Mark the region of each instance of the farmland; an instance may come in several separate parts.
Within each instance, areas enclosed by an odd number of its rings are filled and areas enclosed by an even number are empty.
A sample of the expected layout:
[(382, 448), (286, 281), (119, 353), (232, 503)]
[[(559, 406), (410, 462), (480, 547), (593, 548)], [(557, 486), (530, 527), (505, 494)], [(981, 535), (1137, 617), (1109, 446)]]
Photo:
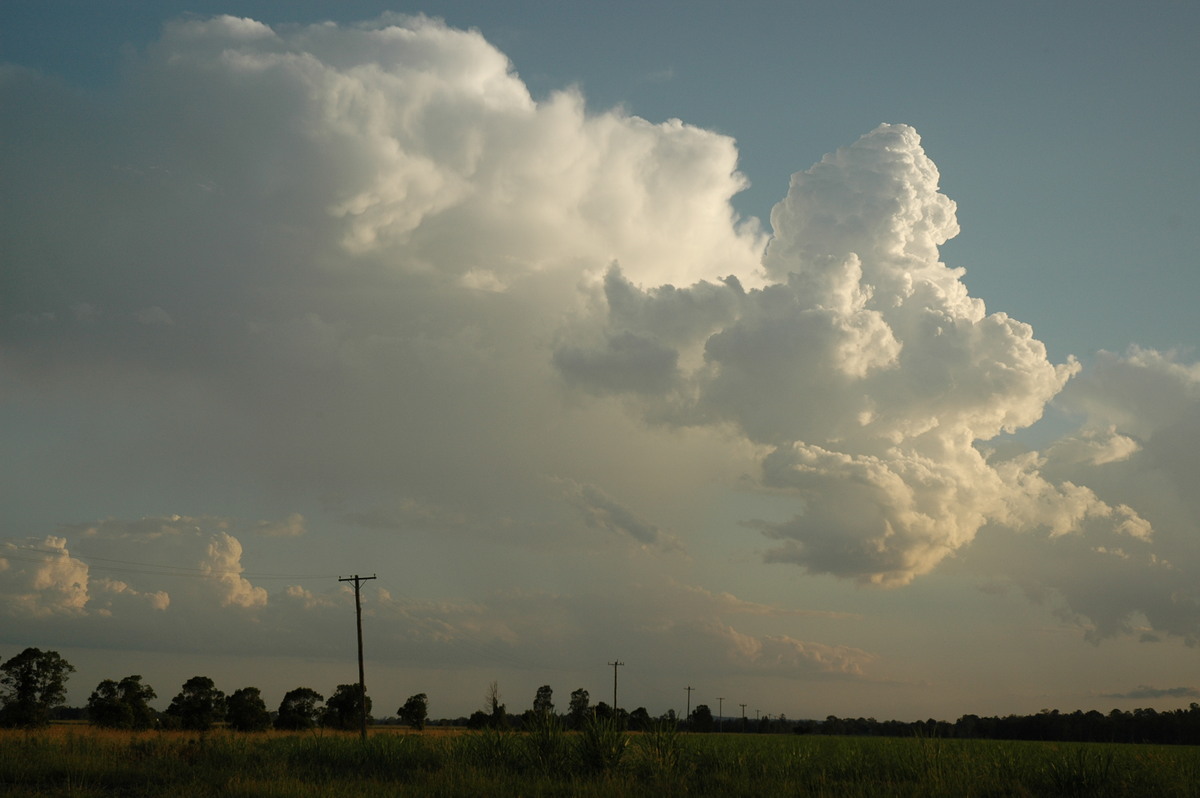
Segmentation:
[(1200, 796), (1200, 747), (1181, 746), (1051, 743), (923, 738), (877, 738), (739, 734), (689, 735), (663, 725), (647, 733), (630, 734), (599, 724), (578, 733), (551, 727), (522, 733), (500, 731), (413, 733), (376, 729), (365, 743), (352, 734), (324, 732), (260, 734), (102, 731), (83, 725), (0, 733), (0, 793), (10, 796), (296, 796), (659, 796), (663, 795), (972, 796)]

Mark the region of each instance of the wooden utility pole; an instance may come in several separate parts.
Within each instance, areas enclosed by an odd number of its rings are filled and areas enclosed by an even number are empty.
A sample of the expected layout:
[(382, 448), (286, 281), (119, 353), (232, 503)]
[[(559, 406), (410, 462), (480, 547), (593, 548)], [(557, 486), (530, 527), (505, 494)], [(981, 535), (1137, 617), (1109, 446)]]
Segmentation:
[(363, 642), (361, 612), (360, 589), (362, 582), (376, 579), (375, 575), (368, 577), (361, 577), (356, 574), (349, 578), (339, 578), (339, 582), (353, 582), (355, 595), (357, 632), (357, 640), (359, 679), (360, 725), (361, 737), (364, 742), (367, 737), (367, 717), (363, 649)]
[(685, 720), (690, 719), (690, 693), (695, 689), (690, 685), (684, 688), (687, 692), (687, 707), (686, 711)]
[(616, 660), (607, 664), (613, 667), (614, 671), (613, 705), (614, 720), (617, 718), (617, 668), (624, 665), (625, 663)]
[(723, 716), (723, 703), (724, 697), (718, 697), (719, 704), (718, 721), (717, 729), (719, 733), (721, 730), (721, 719)]

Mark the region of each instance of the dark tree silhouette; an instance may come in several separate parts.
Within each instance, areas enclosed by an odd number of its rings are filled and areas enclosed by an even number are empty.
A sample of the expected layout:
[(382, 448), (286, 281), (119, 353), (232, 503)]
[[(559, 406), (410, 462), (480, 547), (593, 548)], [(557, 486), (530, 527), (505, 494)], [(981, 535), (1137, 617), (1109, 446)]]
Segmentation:
[(211, 729), (214, 724), (224, 720), (226, 712), (226, 698), (224, 693), (216, 688), (211, 678), (202, 676), (195, 676), (184, 683), (181, 692), (174, 697), (166, 712), (168, 716), (176, 720), (183, 729), (205, 731)]
[(648, 731), (651, 727), (652, 719), (645, 707), (637, 707), (629, 716), (630, 728), (637, 731)]
[(704, 704), (699, 704), (693, 711), (689, 719), (691, 731), (706, 733), (712, 731), (714, 727), (714, 719), (709, 707)]
[(75, 669), (55, 651), (43, 651), (30, 647), (0, 665), (0, 726), (17, 727), (36, 727), (48, 724), (50, 711), (65, 702), (65, 684), (68, 677)]
[(487, 710), (490, 714), (488, 727), (496, 729), (503, 729), (508, 727), (508, 721), (506, 705), (500, 702), (501, 695), (497, 682), (493, 680), (489, 685), (485, 698)]
[[(354, 730), (360, 727), (361, 710), (359, 684), (339, 684), (334, 693), (327, 701), (321, 717), (322, 725), (331, 728), (346, 730)], [(366, 712), (369, 718), (372, 705), (371, 699), (367, 695), (365, 704)]]
[(548, 685), (544, 685), (538, 688), (533, 704), (533, 710), (536, 714), (543, 715), (552, 714), (555, 708), (552, 700), (553, 694), (552, 688)]
[(311, 688), (301, 686), (286, 693), (279, 707), (274, 725), (276, 729), (285, 730), (305, 730), (314, 728), (321, 713), (318, 705), (324, 701), (324, 697)]
[(246, 687), (235, 691), (228, 697), (226, 719), (229, 726), (235, 730), (247, 732), (263, 731), (271, 727), (271, 718), (259, 689), (254, 687)]
[(589, 714), (589, 692), (581, 687), (571, 692), (569, 705), (568, 714), (572, 727), (577, 729), (582, 727), (585, 720)]
[(103, 727), (125, 729), (149, 729), (156, 724), (157, 715), (147, 702), (157, 697), (155, 691), (148, 685), (141, 684), (141, 675), (130, 675), (117, 682), (110, 679), (103, 680), (91, 694), (87, 704), (87, 714), (92, 724)]
[(403, 706), (399, 708), (397, 714), (404, 723), (419, 731), (424, 729), (428, 715), (428, 701), (425, 693), (420, 693), (409, 697)]

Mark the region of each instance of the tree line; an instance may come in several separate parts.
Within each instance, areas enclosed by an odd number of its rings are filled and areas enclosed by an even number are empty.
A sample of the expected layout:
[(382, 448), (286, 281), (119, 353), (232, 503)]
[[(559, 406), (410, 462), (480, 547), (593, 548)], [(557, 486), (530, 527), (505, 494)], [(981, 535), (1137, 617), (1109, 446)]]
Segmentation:
[[(568, 729), (582, 729), (591, 719), (612, 720), (616, 727), (645, 732), (666, 721), (671, 727), (694, 732), (742, 732), (864, 736), (907, 736), (1052, 741), (1156, 743), (1200, 745), (1200, 704), (1162, 712), (1146, 709), (1062, 713), (1046, 709), (1034, 715), (992, 716), (965, 715), (954, 722), (930, 720), (912, 722), (829, 716), (823, 720), (790, 720), (783, 716), (757, 718), (714, 717), (708, 705), (700, 704), (685, 718), (677, 718), (673, 709), (655, 719), (643, 706), (629, 712), (601, 702), (592, 705), (587, 689), (572, 690), (565, 714), (556, 713), (551, 686), (539, 686), (530, 709), (511, 714), (501, 700), (497, 682), (490, 683), (483, 708), (469, 716), (442, 721), (448, 725), (505, 730), (539, 729), (549, 717)], [(303, 730), (319, 727), (348, 730), (357, 729), (361, 710), (358, 684), (339, 684), (328, 699), (308, 686), (288, 690), (277, 709), (270, 712), (256, 687), (244, 687), (226, 695), (205, 675), (188, 678), (163, 713), (148, 705), (158, 694), (137, 675), (101, 680), (82, 708), (65, 708), (66, 680), (76, 669), (56, 652), (28, 648), (0, 665), (0, 727), (39, 727), (59, 718), (83, 718), (98, 726), (121, 729), (179, 729), (205, 731), (219, 724), (238, 731)], [(428, 724), (428, 697), (417, 692), (395, 711), (397, 720), (419, 730)], [(368, 717), (372, 708), (370, 696), (364, 697)]]
[(1032, 715), (980, 716), (968, 713), (954, 722), (932, 720), (910, 722), (829, 716), (823, 721), (809, 720), (794, 722), (795, 733), (864, 736), (911, 736), (1067, 742), (1108, 742), (1200, 745), (1200, 704), (1193, 702), (1185, 709), (1158, 711), (1152, 708), (1138, 708), (1126, 711), (1115, 709), (1106, 714), (1095, 710), (1064, 713), (1056, 709), (1046, 709)]
[[(287, 691), (277, 710), (269, 711), (257, 687), (243, 687), (227, 695), (207, 676), (194, 676), (186, 681), (164, 712), (156, 712), (148, 703), (157, 697), (155, 690), (137, 675), (102, 680), (91, 693), (84, 709), (64, 712), (67, 679), (76, 669), (56, 652), (29, 648), (0, 665), (0, 727), (35, 727), (47, 725), (54, 718), (81, 716), (97, 726), (135, 730), (156, 728), (206, 731), (221, 723), (237, 731), (300, 730), (322, 727), (347, 730), (357, 728), (362, 704), (357, 684), (339, 684), (329, 698), (306, 686)], [(412, 696), (398, 712), (422, 728), (426, 717), (424, 693)], [(371, 698), (365, 697), (366, 711), (371, 711)]]
[[(218, 689), (211, 678), (197, 675), (187, 680), (164, 712), (156, 712), (149, 704), (158, 694), (137, 675), (100, 681), (83, 708), (65, 709), (66, 681), (75, 668), (56, 652), (29, 648), (0, 666), (0, 727), (34, 727), (48, 724), (51, 719), (85, 719), (98, 726), (134, 730), (155, 728), (206, 731), (219, 724), (238, 731), (301, 730), (322, 727), (351, 730), (358, 727), (362, 703), (357, 685), (340, 684), (328, 699), (308, 686), (287, 691), (276, 711), (269, 711), (257, 687), (243, 687), (228, 695)], [(490, 683), (484, 709), (450, 722), (474, 729), (487, 728), (509, 730), (529, 728), (551, 716), (564, 722), (566, 728), (581, 729), (589, 719), (615, 720), (619, 728), (649, 729), (654, 720), (643, 706), (631, 712), (615, 710), (603, 701), (592, 706), (587, 689), (573, 690), (566, 715), (556, 715), (551, 686), (538, 687), (531, 709), (512, 715), (501, 700), (497, 682)], [(416, 693), (395, 711), (398, 720), (420, 731), (428, 723), (428, 699), (426, 693)], [(703, 731), (711, 730), (712, 719), (707, 707), (699, 706), (691, 719)], [(369, 718), (373, 702), (365, 695), (366, 712)], [(673, 710), (662, 718), (676, 722)]]
[(631, 711), (612, 707), (603, 700), (592, 705), (588, 690), (581, 688), (571, 691), (566, 713), (556, 714), (551, 685), (543, 685), (537, 689), (531, 707), (519, 713), (510, 713), (505, 704), (501, 703), (497, 683), (491, 682), (484, 700), (485, 708), (471, 714), (443, 721), (445, 725), (465, 727), (469, 729), (489, 729), (518, 731), (545, 728), (545, 721), (552, 717), (564, 730), (583, 730), (592, 720), (611, 721), (614, 728), (638, 731), (648, 731), (664, 721), (674, 728), (706, 732), (715, 730), (715, 722), (708, 707), (700, 704), (687, 719), (677, 718), (673, 709), (657, 717), (651, 716), (645, 707), (639, 707)]

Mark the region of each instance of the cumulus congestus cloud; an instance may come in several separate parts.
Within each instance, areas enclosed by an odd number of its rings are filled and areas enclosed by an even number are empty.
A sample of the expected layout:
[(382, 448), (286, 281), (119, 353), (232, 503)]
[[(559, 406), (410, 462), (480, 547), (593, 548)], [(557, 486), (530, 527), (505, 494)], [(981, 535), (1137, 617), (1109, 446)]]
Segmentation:
[[(1100, 358), (1090, 373), (1074, 360), (1053, 364), (1030, 327), (968, 294), (964, 269), (940, 262), (939, 247), (958, 233), (954, 203), (939, 191), (939, 174), (912, 127), (885, 124), (794, 176), (766, 231), (729, 203), (745, 185), (732, 138), (683, 123), (590, 109), (577, 88), (534, 99), (508, 58), (479, 35), (423, 17), (390, 16), (362, 25), (271, 26), (229, 16), (173, 22), (147, 51), (130, 55), (120, 86), (104, 99), (83, 97), (34, 72), (0, 68), (3, 271), (0, 299), (0, 399), (10, 408), (49, 408), (66, 432), (53, 444), (54, 466), (103, 494), (193, 480), (218, 519), (228, 495), (269, 495), (292, 514), (238, 532), (203, 522), (172, 537), (143, 530), (150, 551), (184, 539), (205, 590), (99, 582), (55, 540), (44, 563), (0, 568), (12, 606), (55, 617), (134, 605), (146, 616), (209, 603), (230, 618), (274, 617), (283, 628), (303, 628), (305, 616), (346, 602), (296, 584), (270, 594), (240, 569), (251, 546), (319, 546), (322, 519), (351, 535), (483, 543), (550, 560), (563, 553), (685, 562), (707, 543), (694, 530), (733, 505), (743, 514), (718, 532), (769, 561), (868, 583), (900, 586), (973, 549), (993, 554), (985, 570), (1088, 620), (1095, 634), (1197, 635), (1196, 598), (1185, 577), (1197, 557), (1195, 526), (1196, 370), (1177, 356), (1139, 350)], [(856, 674), (873, 658), (868, 651), (800, 640), (789, 630), (746, 636), (711, 610), (685, 603), (673, 642), (716, 641), (758, 665), (798, 663)], [(1021, 451), (1009, 438), (1036, 423), (1056, 396), (1084, 427), (1041, 451)], [(521, 575), (547, 594), (618, 570), (599, 561), (567, 576), (529, 569)], [(513, 629), (499, 600), (480, 625), (501, 639)], [(337, 511), (315, 519), (311, 498), (333, 496)], [(466, 585), (489, 567), (460, 559)], [(1100, 587), (1117, 574), (1132, 587), (1118, 594)]]
[[(649, 418), (681, 425), (731, 424), (768, 452), (761, 460), (761, 485), (795, 494), (798, 510), (791, 520), (750, 522), (776, 543), (766, 559), (882, 584), (905, 584), (972, 540), (988, 520), (1003, 520), (1024, 528), (1048, 521), (1034, 512), (1014, 513), (1036, 499), (1051, 506), (1061, 489), (1039, 480), (1034, 498), (1024, 469), (989, 462), (976, 444), (1036, 423), (1047, 403), (1079, 369), (1075, 361), (1054, 365), (1029, 327), (1001, 313), (988, 314), (981, 300), (969, 296), (959, 270), (938, 261), (938, 246), (958, 232), (954, 204), (938, 191), (938, 173), (910, 126), (884, 125), (793, 178), (789, 194), (772, 212), (773, 235), (762, 261), (761, 286), (746, 290), (738, 280), (640, 288), (613, 267), (603, 286), (607, 315), (589, 353), (563, 343), (555, 361), (566, 380), (593, 393), (625, 391), (640, 397)], [(668, 387), (651, 398), (653, 383)]]

